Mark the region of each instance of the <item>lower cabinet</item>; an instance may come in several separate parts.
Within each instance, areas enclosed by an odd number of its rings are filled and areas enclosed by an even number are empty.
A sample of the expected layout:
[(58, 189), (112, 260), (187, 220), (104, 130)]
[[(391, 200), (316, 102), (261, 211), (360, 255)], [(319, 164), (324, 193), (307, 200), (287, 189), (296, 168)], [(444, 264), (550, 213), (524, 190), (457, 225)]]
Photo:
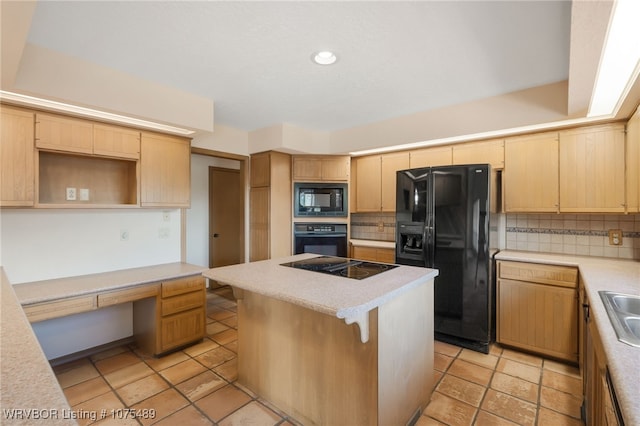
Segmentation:
[(190, 276), (161, 282), (158, 297), (142, 299), (134, 302), (134, 334), (139, 345), (144, 351), (154, 355), (158, 355), (200, 340), (204, 337), (206, 329), (206, 298), (204, 278), (200, 276)]
[(578, 331), (577, 268), (507, 261), (498, 261), (497, 300), (497, 341), (502, 344), (572, 362), (578, 362)]
[(588, 426), (598, 426), (602, 425), (613, 426), (624, 424), (615, 401), (615, 391), (608, 377), (607, 361), (598, 331), (594, 321), (590, 321), (588, 311), (589, 301), (584, 297), (583, 304), (587, 309), (584, 316), (584, 327), (582, 331), (584, 344), (583, 355), (584, 359), (581, 363), (582, 369), (584, 394), (583, 411), (584, 422)]
[(395, 250), (386, 248), (365, 247), (359, 246), (352, 246), (351, 257), (355, 259), (368, 261), (388, 263), (395, 263)]

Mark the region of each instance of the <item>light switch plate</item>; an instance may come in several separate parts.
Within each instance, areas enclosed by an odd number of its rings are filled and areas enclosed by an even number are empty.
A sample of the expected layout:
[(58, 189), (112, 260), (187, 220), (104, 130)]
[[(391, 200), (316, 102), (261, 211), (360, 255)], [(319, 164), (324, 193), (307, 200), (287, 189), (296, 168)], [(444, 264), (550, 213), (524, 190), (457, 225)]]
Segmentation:
[(609, 244), (612, 245), (617, 246), (622, 245), (623, 236), (622, 235), (622, 230), (620, 229), (612, 229), (608, 231), (609, 239)]

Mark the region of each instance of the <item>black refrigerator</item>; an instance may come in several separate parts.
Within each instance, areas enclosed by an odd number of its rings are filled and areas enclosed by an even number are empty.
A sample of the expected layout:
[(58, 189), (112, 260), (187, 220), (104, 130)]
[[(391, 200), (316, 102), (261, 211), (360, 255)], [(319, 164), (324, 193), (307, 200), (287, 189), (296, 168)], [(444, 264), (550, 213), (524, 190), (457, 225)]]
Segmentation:
[(397, 172), (396, 231), (396, 263), (438, 269), (440, 274), (435, 278), (434, 299), (434, 327), (436, 339), (485, 353), (489, 352), (489, 344), (495, 340), (495, 284), (492, 278), (492, 259), (489, 242), (490, 216), (490, 182), (491, 170), (489, 164), (478, 164), (410, 169)]

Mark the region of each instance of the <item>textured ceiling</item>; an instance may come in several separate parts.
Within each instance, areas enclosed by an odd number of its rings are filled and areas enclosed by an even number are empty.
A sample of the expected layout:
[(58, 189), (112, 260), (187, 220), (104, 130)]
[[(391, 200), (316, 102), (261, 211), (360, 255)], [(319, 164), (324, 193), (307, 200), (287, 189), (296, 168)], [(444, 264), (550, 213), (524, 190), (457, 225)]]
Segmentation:
[[(571, 1), (545, 1), (285, 2), (128, 2), (41, 2), (37, 4), (27, 42), (214, 100), (216, 122), (241, 129), (252, 130), (281, 123), (287, 123), (315, 130), (337, 130), (421, 111), (463, 103), (567, 79), (569, 74), (569, 44), (571, 17)], [(340, 58), (334, 66), (324, 67), (313, 64), (310, 59), (313, 51), (333, 49)]]

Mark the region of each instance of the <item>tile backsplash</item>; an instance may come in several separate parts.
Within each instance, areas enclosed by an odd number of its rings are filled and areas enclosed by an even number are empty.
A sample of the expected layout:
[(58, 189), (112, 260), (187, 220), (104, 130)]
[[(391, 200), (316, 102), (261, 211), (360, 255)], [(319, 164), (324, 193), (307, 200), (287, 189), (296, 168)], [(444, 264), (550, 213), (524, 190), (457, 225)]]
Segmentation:
[(395, 213), (359, 213), (355, 214), (351, 214), (351, 218), (350, 222), (351, 228), (351, 238), (356, 239), (387, 241), (395, 241)]
[[(565, 254), (640, 260), (640, 214), (621, 215), (567, 214), (499, 214), (492, 217), (492, 245), (501, 249)], [(351, 238), (385, 241), (395, 241), (395, 215), (387, 213), (360, 213), (351, 215)], [(622, 229), (622, 246), (609, 245), (608, 231), (612, 229)]]
[[(632, 259), (640, 260), (640, 214), (624, 215), (605, 215), (583, 214), (570, 215), (564, 214), (506, 214), (506, 249), (604, 257)], [(612, 229), (622, 229), (622, 245), (614, 246), (609, 244), (608, 231)]]

